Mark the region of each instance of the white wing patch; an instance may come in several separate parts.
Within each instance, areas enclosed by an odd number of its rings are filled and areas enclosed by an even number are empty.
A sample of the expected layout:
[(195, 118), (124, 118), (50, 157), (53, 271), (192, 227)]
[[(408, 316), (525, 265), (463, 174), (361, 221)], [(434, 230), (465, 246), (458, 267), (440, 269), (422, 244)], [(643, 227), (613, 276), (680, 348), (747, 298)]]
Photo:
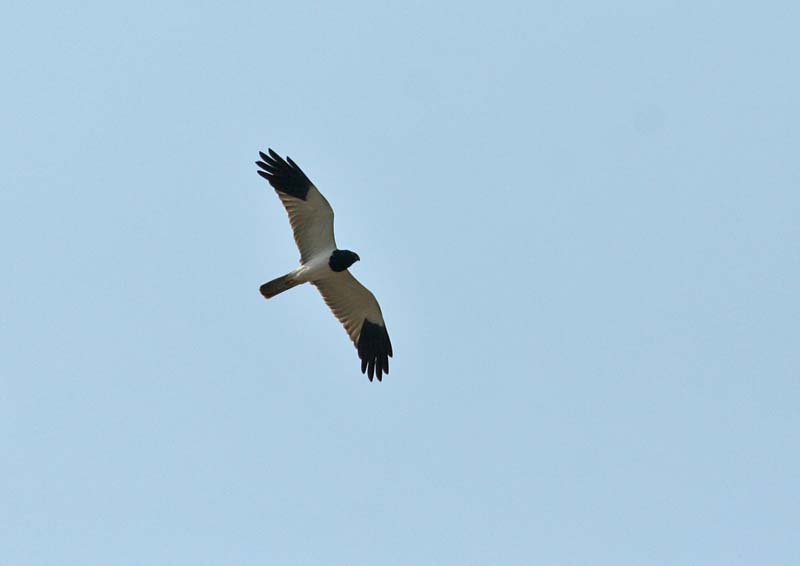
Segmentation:
[(295, 241), (300, 252), (302, 263), (307, 263), (311, 258), (335, 249), (336, 245), (334, 234), (334, 213), (328, 202), (316, 188), (311, 184), (305, 201), (281, 192), (276, 191), (288, 214)]
[(343, 325), (354, 344), (358, 344), (362, 323), (366, 319), (375, 324), (385, 326), (380, 307), (373, 294), (365, 287), (348, 271), (344, 271), (311, 283), (317, 287), (326, 303), (336, 317)]

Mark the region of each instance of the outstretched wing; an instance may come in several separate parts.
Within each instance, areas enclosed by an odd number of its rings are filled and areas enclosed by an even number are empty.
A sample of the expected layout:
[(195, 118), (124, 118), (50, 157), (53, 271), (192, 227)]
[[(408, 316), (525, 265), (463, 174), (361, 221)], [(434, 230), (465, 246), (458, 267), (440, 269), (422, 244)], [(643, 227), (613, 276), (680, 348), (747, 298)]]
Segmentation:
[(336, 248), (334, 233), (334, 212), (328, 202), (298, 166), (288, 156), (286, 161), (270, 148), (269, 155), (259, 151), (262, 160), (255, 162), (260, 169), (256, 172), (267, 180), (276, 191), (288, 214), (295, 240), (301, 255), (301, 262), (306, 263), (311, 257)]
[(367, 373), (371, 382), (375, 373), (380, 382), (384, 373), (388, 375), (389, 371), (388, 357), (393, 355), (391, 344), (379, 305), (373, 294), (356, 279), (350, 272), (345, 270), (326, 278), (311, 282), (317, 287), (326, 303), (343, 326), (358, 350), (362, 373)]

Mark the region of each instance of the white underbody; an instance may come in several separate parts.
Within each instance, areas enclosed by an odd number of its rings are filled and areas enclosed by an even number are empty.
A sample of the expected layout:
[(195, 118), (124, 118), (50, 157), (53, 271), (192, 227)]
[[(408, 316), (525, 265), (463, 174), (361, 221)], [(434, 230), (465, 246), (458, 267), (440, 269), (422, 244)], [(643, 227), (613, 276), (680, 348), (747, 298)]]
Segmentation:
[(310, 282), (320, 280), (332, 276), (335, 272), (331, 270), (329, 263), (330, 257), (335, 248), (332, 248), (317, 255), (293, 271), (289, 274), (291, 279), (300, 283)]

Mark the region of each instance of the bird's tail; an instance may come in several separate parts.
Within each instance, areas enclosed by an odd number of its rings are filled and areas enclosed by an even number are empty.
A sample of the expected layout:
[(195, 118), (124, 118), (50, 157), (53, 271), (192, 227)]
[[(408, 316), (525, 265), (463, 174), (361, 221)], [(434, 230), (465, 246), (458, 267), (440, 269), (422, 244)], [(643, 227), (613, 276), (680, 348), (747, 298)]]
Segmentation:
[(282, 276), (261, 285), (260, 291), (263, 296), (268, 299), (286, 291), (299, 284), (299, 282), (291, 278), (292, 273)]

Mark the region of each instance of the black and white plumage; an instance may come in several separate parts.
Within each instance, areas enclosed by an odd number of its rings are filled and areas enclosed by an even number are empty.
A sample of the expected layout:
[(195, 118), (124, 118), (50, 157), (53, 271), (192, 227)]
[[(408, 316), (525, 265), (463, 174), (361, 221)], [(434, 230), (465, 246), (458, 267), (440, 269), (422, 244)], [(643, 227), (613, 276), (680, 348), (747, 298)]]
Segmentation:
[(388, 358), (394, 355), (380, 307), (373, 294), (356, 279), (347, 269), (360, 258), (353, 251), (337, 249), (334, 234), (334, 212), (328, 202), (298, 166), (287, 156), (286, 161), (270, 148), (268, 154), (259, 151), (261, 160), (257, 162), (259, 175), (266, 179), (275, 190), (287, 212), (300, 255), (300, 267), (285, 275), (262, 285), (260, 291), (265, 298), (270, 298), (300, 284), (308, 282), (316, 286), (326, 303), (343, 326), (356, 347), (361, 361), (361, 370), (372, 382), (374, 375), (381, 382), (383, 374), (389, 374)]

